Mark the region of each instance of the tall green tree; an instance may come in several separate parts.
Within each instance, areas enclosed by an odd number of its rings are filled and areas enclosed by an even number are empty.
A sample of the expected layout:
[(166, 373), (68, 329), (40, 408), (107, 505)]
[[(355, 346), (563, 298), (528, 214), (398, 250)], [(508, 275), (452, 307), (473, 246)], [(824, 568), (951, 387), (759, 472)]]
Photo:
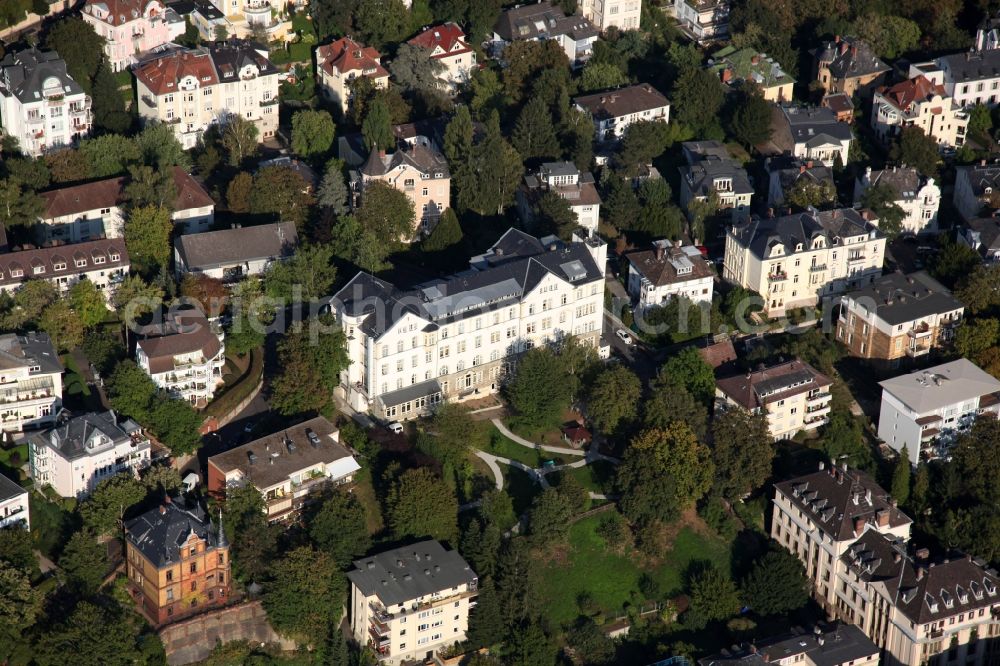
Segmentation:
[(150, 123), (135, 137), (142, 157), (143, 164), (163, 170), (173, 166), (178, 166), (186, 170), (190, 168), (191, 164), (190, 156), (184, 149), (175, 135), (172, 125), (163, 123)]
[(292, 117), (292, 125), (291, 142), (293, 151), (302, 157), (308, 159), (313, 159), (321, 157), (330, 151), (334, 140), (335, 129), (332, 117), (327, 111), (319, 110), (302, 110), (295, 113)]
[(690, 584), (690, 607), (684, 623), (693, 628), (698, 628), (710, 622), (728, 619), (737, 613), (740, 607), (739, 594), (731, 578), (713, 566), (705, 566), (702, 570), (692, 574)]
[(314, 550), (311, 546), (302, 546), (287, 553), (274, 564), (273, 571), (274, 582), (268, 586), (263, 597), (263, 604), (270, 622), (278, 632), (304, 642), (313, 641), (319, 636), (326, 636), (338, 623), (343, 605), (346, 601), (346, 581), (333, 558), (323, 551)]
[(230, 211), (239, 214), (245, 214), (250, 212), (251, 206), (251, 197), (254, 189), (253, 180), (253, 176), (249, 173), (240, 171), (230, 180), (226, 190), (226, 203)]
[(132, 116), (126, 111), (124, 99), (118, 87), (118, 83), (108, 65), (102, 62), (97, 71), (93, 82), (92, 103), (93, 123), (95, 127), (113, 134), (120, 134), (126, 132), (132, 124)]
[(442, 479), (426, 468), (418, 468), (405, 471), (391, 488), (387, 501), (389, 523), (393, 534), (398, 539), (428, 537), (453, 543), (458, 535), (457, 517), (458, 513), (458, 503), (455, 493)]
[(224, 529), (231, 542), (232, 561), (235, 575), (245, 583), (262, 579), (268, 571), (276, 548), (276, 532), (269, 527), (266, 519), (264, 498), (258, 490), (250, 484), (239, 487), (227, 488), (223, 516)]
[(253, 123), (237, 115), (232, 115), (226, 122), (221, 131), (221, 138), (220, 143), (226, 152), (229, 164), (233, 166), (240, 166), (244, 160), (255, 155), (258, 149), (258, 129)]
[(794, 555), (783, 548), (773, 547), (755, 561), (751, 570), (742, 583), (744, 601), (754, 612), (762, 616), (779, 615), (800, 609), (808, 603), (810, 587), (801, 561)]
[(390, 69), (396, 81), (407, 91), (425, 94), (434, 94), (438, 92), (442, 84), (439, 78), (445, 71), (445, 67), (441, 61), (431, 57), (431, 51), (420, 46), (405, 43), (400, 45), (396, 57), (390, 65)]
[(327, 167), (317, 193), (317, 203), (326, 208), (334, 215), (344, 215), (349, 209), (347, 204), (348, 192), (343, 173), (338, 164), (332, 164)]
[(879, 219), (878, 227), (891, 241), (902, 232), (902, 222), (906, 215), (905, 211), (896, 203), (898, 196), (894, 189), (888, 185), (880, 183), (867, 188), (862, 196), (862, 205), (872, 210)]
[(44, 596), (41, 590), (32, 586), (29, 572), (20, 568), (6, 565), (0, 567), (0, 657), (7, 658), (14, 647), (20, 640), (23, 632), (27, 632), (34, 624), (41, 611)]
[(122, 473), (107, 478), (98, 483), (91, 495), (79, 506), (79, 512), (85, 526), (98, 535), (113, 535), (119, 531), (124, 517), (129, 508), (143, 500), (146, 495), (145, 489), (140, 482), (128, 473)]
[(300, 173), (289, 167), (276, 165), (266, 167), (258, 171), (254, 178), (254, 189), (250, 197), (251, 212), (255, 214), (268, 214), (275, 215), (282, 221), (293, 222), (300, 230), (304, 225), (314, 201), (309, 185)]
[(309, 301), (318, 299), (329, 294), (336, 277), (336, 270), (332, 263), (333, 250), (329, 246), (316, 244), (299, 246), (294, 255), (285, 261), (275, 262), (269, 265), (263, 277), (267, 296), (290, 303), (298, 299)]
[(891, 486), (890, 492), (893, 498), (901, 504), (906, 504), (910, 497), (910, 489), (911, 467), (909, 454), (906, 445), (900, 452), (893, 470)]
[(76, 348), (82, 343), (84, 331), (84, 325), (78, 313), (74, 311), (69, 302), (63, 298), (50, 304), (43, 309), (38, 321), (38, 326), (49, 335), (54, 347), (61, 351), (69, 351)]
[(387, 44), (400, 42), (405, 36), (405, 32), (409, 26), (409, 12), (402, 0), (359, 0), (353, 14), (353, 22), (358, 34), (364, 42), (379, 50)]
[(428, 253), (445, 253), (460, 247), (463, 239), (463, 233), (458, 219), (453, 209), (449, 208), (443, 212), (439, 221), (430, 234), (420, 245), (422, 251)]
[(574, 396), (572, 384), (568, 381), (565, 366), (557, 354), (551, 349), (544, 347), (536, 347), (523, 354), (518, 363), (513, 376), (504, 387), (504, 393), (517, 415), (517, 419), (530, 427), (544, 427), (556, 424)]
[(714, 491), (726, 499), (735, 501), (763, 486), (771, 474), (771, 467), (775, 452), (773, 438), (770, 433), (766, 415), (751, 413), (741, 408), (733, 407), (716, 414), (712, 424), (713, 439), (712, 454), (715, 465)]
[(553, 488), (548, 488), (536, 496), (528, 513), (528, 534), (534, 543), (541, 545), (553, 545), (564, 541), (568, 536), (572, 511), (570, 504), (560, 492)]
[(381, 181), (375, 181), (366, 185), (362, 198), (362, 202), (356, 213), (358, 223), (365, 229), (369, 230), (388, 248), (397, 249), (401, 247), (403, 241), (408, 240), (414, 233), (416, 218), (412, 202), (404, 193)]
[(707, 432), (708, 411), (705, 405), (693, 398), (685, 387), (678, 385), (673, 385), (665, 390), (654, 390), (647, 400), (643, 401), (643, 410), (642, 425), (646, 428), (665, 428), (671, 423), (678, 421), (686, 423), (699, 440), (703, 440)]
[(524, 170), (521, 157), (513, 147), (505, 140), (501, 132), (498, 115), (494, 112), (486, 124), (485, 133), (481, 141), (473, 148), (468, 167), (462, 170), (457, 183), (457, 200), (460, 208), (474, 211), (482, 215), (500, 215), (513, 201), (515, 192), (521, 180)]
[(164, 209), (169, 213), (173, 211), (177, 198), (177, 186), (171, 169), (156, 168), (146, 165), (135, 165), (128, 168), (129, 178), (124, 191), (124, 196), (131, 208), (146, 206), (153, 206)]
[(330, 403), (333, 391), (339, 384), (340, 373), (349, 365), (350, 361), (345, 348), (346, 340), (342, 330), (328, 314), (309, 320), (299, 331), (292, 330), (278, 343), (278, 356), (281, 369), (271, 382), (271, 403), (279, 413), (290, 415), (319, 410)]
[(70, 584), (79, 592), (85, 595), (92, 594), (98, 590), (108, 569), (105, 547), (97, 542), (95, 535), (86, 529), (74, 533), (64, 548), (59, 560), (59, 565), (65, 574)]
[(0, 224), (9, 229), (15, 227), (28, 227), (34, 224), (44, 211), (45, 207), (44, 200), (33, 192), (23, 187), (17, 180), (9, 178), (0, 181)]
[(725, 92), (718, 78), (713, 72), (696, 66), (682, 72), (675, 87), (673, 98), (677, 109), (676, 120), (692, 129), (698, 136), (716, 133), (719, 113), (725, 101)]
[(710, 404), (715, 394), (715, 382), (713, 369), (701, 356), (697, 349), (693, 347), (687, 347), (680, 352), (670, 357), (661, 368), (658, 374), (657, 381), (660, 386), (681, 385), (694, 397), (705, 404)]
[(904, 127), (898, 138), (890, 148), (890, 159), (914, 167), (923, 177), (933, 177), (937, 175), (938, 165), (941, 159), (937, 143), (934, 138), (926, 135), (920, 127)]
[(308, 520), (309, 535), (319, 549), (329, 554), (339, 568), (345, 569), (355, 557), (363, 555), (371, 546), (372, 542), (367, 530), (365, 508), (352, 493), (334, 492), (325, 499), (320, 507)]
[(108, 314), (108, 309), (102, 292), (90, 280), (79, 280), (69, 289), (68, 296), (72, 308), (85, 328), (93, 328), (103, 321)]
[(443, 142), (443, 151), (450, 163), (462, 163), (467, 162), (472, 150), (474, 138), (474, 128), (469, 108), (465, 105), (459, 105), (456, 109), (455, 114), (446, 127)]
[(628, 77), (622, 69), (612, 63), (598, 62), (591, 59), (584, 68), (579, 83), (581, 91), (587, 92), (619, 87), (628, 83)]
[(40, 666), (59, 666), (65, 663), (67, 655), (74, 654), (74, 661), (81, 666), (129, 666), (143, 662), (137, 643), (137, 633), (134, 623), (117, 604), (98, 605), (90, 602), (81, 602), (60, 622), (39, 635), (33, 654), (34, 662)]
[(66, 63), (67, 73), (88, 93), (92, 92), (92, 82), (103, 59), (103, 49), (105, 40), (98, 35), (90, 24), (75, 16), (67, 16), (59, 20), (47, 31), (43, 44), (45, 49), (57, 52)]
[(79, 150), (86, 157), (91, 170), (90, 175), (94, 178), (105, 178), (124, 174), (130, 165), (137, 163), (141, 157), (137, 143), (131, 138), (115, 134), (107, 134), (97, 137), (85, 139), (80, 142)]
[(553, 158), (559, 156), (560, 150), (551, 113), (541, 97), (535, 96), (527, 101), (518, 117), (513, 130), (512, 137), (513, 146), (524, 159), (547, 158)]
[(604, 433), (613, 433), (621, 424), (626, 424), (636, 418), (638, 405), (640, 401), (642, 387), (639, 378), (629, 369), (620, 365), (615, 365), (601, 372), (591, 386), (587, 403), (587, 414), (596, 427)]
[(362, 133), (366, 150), (380, 150), (384, 151), (392, 149), (395, 145), (395, 137), (393, 133), (388, 105), (383, 97), (377, 96), (367, 107), (366, 113), (362, 125)]
[(171, 253), (170, 236), (173, 229), (173, 224), (166, 209), (149, 205), (145, 205), (131, 209), (126, 218), (124, 233), (131, 261), (138, 266), (143, 273), (152, 274), (161, 266), (168, 266)]
[(772, 135), (771, 122), (771, 106), (757, 89), (741, 92), (737, 99), (729, 120), (729, 129), (732, 134), (744, 147), (751, 148), (769, 141)]

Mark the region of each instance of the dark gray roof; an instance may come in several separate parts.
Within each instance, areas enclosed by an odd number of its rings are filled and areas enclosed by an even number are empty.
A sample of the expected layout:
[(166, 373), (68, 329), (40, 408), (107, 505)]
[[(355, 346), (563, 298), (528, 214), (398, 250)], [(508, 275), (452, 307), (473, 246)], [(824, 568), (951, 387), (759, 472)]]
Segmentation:
[(219, 545), (219, 530), (213, 526), (201, 506), (194, 502), (189, 503), (179, 498), (154, 508), (136, 518), (125, 523), (125, 537), (145, 557), (159, 568), (172, 563), (179, 563), (182, 558), (180, 548), (188, 539), (192, 532), (207, 542), (206, 549), (210, 551)]
[(591, 21), (579, 15), (568, 15), (559, 7), (553, 7), (550, 1), (546, 0), (535, 4), (527, 4), (507, 10), (500, 15), (494, 26), (494, 33), (508, 43), (516, 40), (545, 39), (566, 35), (577, 41), (599, 35), (600, 31)]
[(464, 584), (475, 584), (478, 580), (476, 574), (456, 550), (446, 551), (438, 541), (429, 540), (405, 546), (354, 561), (355, 570), (348, 572), (347, 577), (366, 596), (376, 595), (386, 607), (403, 603)]
[(661, 108), (670, 105), (669, 100), (661, 93), (650, 85), (643, 83), (613, 90), (578, 97), (574, 99), (574, 103), (587, 111), (597, 120), (605, 120)]
[(690, 191), (696, 196), (708, 196), (714, 187), (715, 180), (729, 178), (732, 183), (731, 191), (737, 195), (750, 193), (754, 191), (746, 171), (737, 163), (730, 159), (719, 159), (714, 156), (709, 156), (692, 165), (681, 167), (680, 172)]
[(432, 379), (423, 382), (405, 387), (397, 390), (382, 394), (378, 398), (383, 408), (388, 407), (397, 406), (407, 402), (411, 402), (419, 398), (426, 397), (442, 393), (442, 387), (436, 379)]
[(829, 42), (825, 44), (823, 48), (817, 51), (818, 60), (828, 62), (828, 68), (832, 76), (837, 79), (857, 78), (879, 73), (888, 72), (891, 68), (876, 55), (867, 42), (856, 38), (846, 37), (839, 43)]
[(429, 177), (440, 178), (449, 177), (449, 170), (447, 160), (437, 149), (432, 146), (418, 143), (413, 145), (400, 143), (394, 152), (388, 154), (371, 151), (367, 160), (360, 170), (362, 174), (369, 176), (381, 176), (401, 165), (408, 164)]
[(824, 107), (803, 107), (787, 105), (780, 108), (786, 121), (788, 130), (794, 144), (805, 144), (809, 146), (814, 146), (829, 142), (839, 143), (853, 138), (850, 126), (845, 123), (838, 122), (835, 114), (831, 109)]
[(22, 487), (17, 483), (0, 473), (0, 502), (9, 500), (16, 497), (27, 493), (27, 490)]
[(884, 185), (890, 188), (896, 195), (896, 200), (911, 200), (915, 198), (922, 184), (922, 180), (918, 172), (913, 167), (893, 167), (885, 170), (872, 171), (869, 176), (871, 186)]
[(111, 410), (99, 413), (89, 413), (74, 417), (48, 430), (34, 434), (31, 439), (41, 445), (53, 448), (64, 458), (71, 461), (111, 448), (117, 444), (131, 440), (135, 447), (148, 442), (142, 434), (141, 428), (131, 419), (119, 420), (116, 414)]
[(865, 661), (878, 656), (880, 650), (864, 633), (860, 628), (854, 625), (836, 623), (830, 627), (817, 627), (811, 632), (800, 632), (778, 637), (772, 637), (741, 646), (736, 651), (729, 651), (699, 660), (700, 666), (760, 666), (779, 663), (794, 656), (803, 655), (816, 666), (842, 666), (858, 661)]
[(982, 196), (985, 192), (985, 188), (989, 187), (995, 189), (1000, 187), (1000, 165), (993, 163), (986, 164), (978, 164), (956, 167), (956, 180), (963, 175), (967, 180), (972, 191), (975, 196)]
[(176, 248), (188, 271), (196, 271), (264, 259), (273, 259), (291, 255), (298, 241), (297, 233), (294, 223), (288, 222), (277, 223), (182, 235), (177, 238)]
[(812, 239), (819, 235), (826, 236), (828, 246), (836, 238), (875, 234), (877, 238), (883, 236), (875, 225), (865, 219), (853, 208), (841, 208), (827, 211), (818, 211), (812, 210), (781, 217), (760, 219), (755, 218), (735, 227), (732, 233), (739, 244), (748, 248), (757, 257), (763, 259), (768, 257), (769, 248), (776, 243), (781, 243), (787, 248), (787, 254), (794, 252), (797, 244), (801, 243), (804, 247), (808, 247)]
[(351, 316), (360, 316), (368, 311), (372, 314), (363, 323), (364, 332), (377, 338), (407, 313), (413, 313), (428, 321), (428, 330), (474, 313), (502, 308), (517, 300), (550, 273), (575, 284), (584, 284), (603, 279), (602, 268), (597, 266), (585, 243), (564, 243), (556, 239), (546, 239), (546, 243), (525, 233), (510, 230), (486, 254), (473, 259), (475, 269), (426, 283), (405, 291), (365, 273), (359, 273), (331, 298), (331, 305)]
[(227, 41), (210, 43), (207, 47), (212, 59), (220, 83), (230, 83), (239, 81), (240, 73), (243, 67), (250, 65), (258, 69), (258, 76), (277, 74), (278, 70), (267, 57), (268, 52), (267, 48), (246, 40), (232, 39)]
[(921, 271), (907, 275), (897, 272), (879, 277), (872, 283), (857, 291), (848, 294), (843, 297), (866, 303), (869, 310), (874, 306), (877, 317), (892, 326), (936, 314), (942, 314), (960, 309), (964, 306), (942, 285), (925, 272)]
[(18, 335), (11, 333), (0, 335), (0, 368), (14, 368), (27, 366), (38, 370), (29, 370), (29, 375), (61, 373), (63, 369), (56, 352), (47, 333), (37, 332), (30, 332), (24, 335)]
[(43, 90), (47, 81), (54, 79), (56, 85), (52, 87), (56, 94), (69, 95), (83, 93), (82, 87), (67, 74), (65, 61), (54, 51), (40, 51), (33, 47), (16, 53), (8, 53), (0, 63), (2, 78), (0, 85), (0, 94), (12, 94), (23, 103), (37, 102), (43, 99)]
[(1000, 50), (986, 50), (975, 52), (963, 52), (941, 57), (937, 60), (940, 66), (946, 68), (950, 71), (952, 79), (960, 83), (1000, 77)]
[(967, 235), (972, 234), (979, 244), (978, 248), (981, 253), (985, 255), (991, 250), (1000, 249), (1000, 219), (990, 217), (985, 218), (975, 218), (966, 223), (970, 230)]
[(545, 175), (558, 176), (568, 176), (579, 175), (580, 171), (573, 162), (564, 161), (558, 162), (546, 162), (541, 164), (540, 169)]
[(786, 192), (791, 188), (801, 179), (807, 179), (811, 182), (818, 183), (826, 182), (833, 186), (834, 184), (832, 168), (824, 165), (820, 161), (806, 160), (789, 155), (783, 155), (769, 158), (765, 162), (765, 168), (772, 176), (776, 175), (779, 180), (782, 191)]

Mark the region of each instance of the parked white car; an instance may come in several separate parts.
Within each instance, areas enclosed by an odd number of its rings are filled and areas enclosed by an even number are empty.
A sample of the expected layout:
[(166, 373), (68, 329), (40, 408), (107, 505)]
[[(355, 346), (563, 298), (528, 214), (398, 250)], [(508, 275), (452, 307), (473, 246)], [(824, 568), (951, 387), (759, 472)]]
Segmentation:
[(633, 342), (631, 335), (623, 329), (618, 329), (616, 332), (617, 337), (623, 341), (626, 345), (630, 345), (634, 343)]

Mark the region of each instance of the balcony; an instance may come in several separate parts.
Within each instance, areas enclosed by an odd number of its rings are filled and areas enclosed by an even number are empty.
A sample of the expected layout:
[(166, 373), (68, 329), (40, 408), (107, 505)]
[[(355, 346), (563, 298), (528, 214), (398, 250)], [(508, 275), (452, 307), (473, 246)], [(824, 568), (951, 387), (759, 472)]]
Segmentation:
[(831, 405), (827, 404), (813, 407), (807, 407), (806, 412), (810, 417), (818, 417), (823, 416), (831, 412)]
[(866, 260), (866, 256), (862, 254), (857, 254), (853, 255), (849, 255), (847, 259), (848, 264), (864, 262)]
[(929, 337), (932, 333), (931, 327), (925, 322), (921, 322), (921, 323), (909, 330), (908, 335), (912, 338), (918, 338)]
[(776, 272), (768, 275), (768, 282), (776, 282), (783, 281), (788, 279), (787, 273), (783, 272)]
[(906, 355), (912, 358), (920, 357), (929, 353), (931, 348), (929, 342), (925, 344), (918, 344), (915, 342), (906, 348)]
[(810, 272), (821, 272), (827, 269), (827, 264), (816, 264), (818, 265), (813, 265), (809, 267)]
[(819, 393), (807, 395), (807, 406), (811, 406), (818, 405), (822, 403), (827, 402), (831, 399), (831, 392), (823, 392)]

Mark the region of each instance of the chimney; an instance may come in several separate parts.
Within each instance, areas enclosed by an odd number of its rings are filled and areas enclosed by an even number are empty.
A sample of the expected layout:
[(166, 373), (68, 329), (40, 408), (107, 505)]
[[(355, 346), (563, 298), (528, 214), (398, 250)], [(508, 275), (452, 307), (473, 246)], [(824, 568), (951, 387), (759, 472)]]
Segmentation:
[(834, 42), (834, 43), (839, 44), (841, 41), (841, 37), (838, 33), (838, 35), (835, 35)]
[(884, 509), (876, 512), (876, 519), (878, 526), (883, 527), (887, 527), (889, 524), (889, 511)]
[(171, 504), (172, 501), (170, 496), (168, 495), (166, 495), (164, 500), (165, 502), (165, 504)]
[(723, 83), (729, 83), (732, 78), (732, 70), (728, 68), (722, 70), (721, 75), (721, 79)]
[(857, 46), (852, 46), (851, 49), (851, 57), (856, 59), (857, 55)]
[(893, 554), (893, 562), (898, 563), (901, 561), (902, 557), (900, 553), (898, 551), (894, 551)]
[(799, 169), (799, 173), (802, 174), (807, 170), (807, 167), (804, 165), (800, 165)]
[(854, 519), (854, 534), (859, 535), (864, 529), (866, 521), (864, 517), (858, 517)]
[(664, 248), (661, 243), (654, 246), (654, 252), (655, 258), (659, 261), (663, 259), (664, 255)]
[(926, 572), (924, 568), (925, 567), (918, 567), (916, 571), (916, 580), (918, 581), (922, 580)]
[(846, 42), (841, 42), (839, 48), (839, 52), (841, 55), (845, 54), (848, 48), (848, 46)]
[(929, 558), (929, 549), (925, 547), (921, 547), (915, 551), (915, 556), (918, 560), (925, 561)]
[(163, 515), (167, 512), (166, 507), (161, 505), (159, 509), (160, 510), (160, 514)]
[(818, 469), (819, 471), (823, 471), (825, 467), (825, 463), (823, 461), (819, 461), (818, 465)]
[(754, 54), (751, 59), (751, 63), (755, 65), (759, 63), (760, 62), (760, 58), (759, 54)]
[(814, 165), (814, 164), (812, 160), (810, 160), (806, 162), (806, 168), (808, 169), (812, 169)]

